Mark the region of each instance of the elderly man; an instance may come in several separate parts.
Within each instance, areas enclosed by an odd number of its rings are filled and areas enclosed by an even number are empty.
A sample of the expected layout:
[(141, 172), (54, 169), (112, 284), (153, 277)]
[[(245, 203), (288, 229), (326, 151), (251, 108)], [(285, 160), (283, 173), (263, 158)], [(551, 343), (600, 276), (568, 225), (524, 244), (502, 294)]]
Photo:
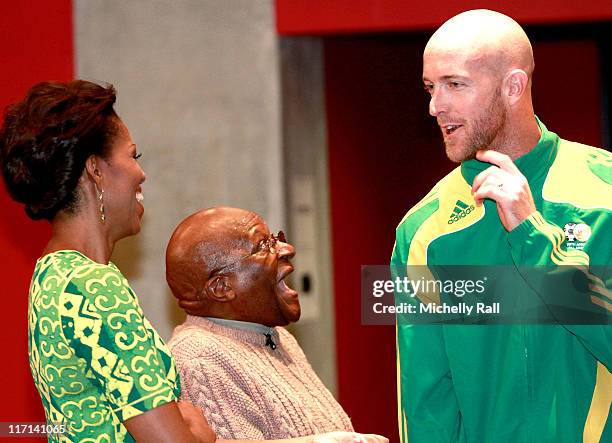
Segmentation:
[(168, 245), (166, 259), (167, 281), (180, 306), (188, 313), (185, 323), (175, 329), (169, 344), (181, 376), (182, 396), (201, 408), (220, 439), (284, 439), (309, 436), (319, 442), (388, 441), (378, 436), (355, 434), (349, 418), (312, 370), (296, 340), (282, 327), (298, 320), (300, 316), (298, 293), (286, 284), (285, 279), (293, 270), (290, 260), (295, 254), (293, 246), (287, 243), (283, 233), (271, 234), (265, 222), (255, 213), (240, 209), (223, 207), (202, 210), (185, 219), (176, 229)]
[[(426, 91), (431, 95), (429, 110), (441, 129), (448, 158), (462, 164), (439, 182), (423, 200), (410, 210), (398, 226), (392, 260), (393, 269), (409, 269), (411, 265), (505, 265), (522, 283), (520, 295), (542, 300), (554, 317), (559, 313), (548, 287), (536, 286), (520, 269), (538, 265), (576, 265), (588, 273), (590, 266), (612, 264), (612, 186), (611, 155), (606, 151), (562, 140), (534, 116), (531, 94), (534, 63), (531, 45), (522, 28), (511, 18), (492, 11), (480, 10), (464, 12), (448, 20), (433, 34), (424, 51), (423, 80)], [(554, 325), (521, 325), (491, 326), (414, 325), (397, 322), (400, 437), (403, 442), (536, 442), (612, 441), (609, 413), (612, 388), (610, 373), (612, 362), (611, 331), (608, 325), (573, 325), (559, 319)], [(574, 294), (577, 299), (608, 316), (612, 301), (604, 282), (593, 276), (592, 292)]]

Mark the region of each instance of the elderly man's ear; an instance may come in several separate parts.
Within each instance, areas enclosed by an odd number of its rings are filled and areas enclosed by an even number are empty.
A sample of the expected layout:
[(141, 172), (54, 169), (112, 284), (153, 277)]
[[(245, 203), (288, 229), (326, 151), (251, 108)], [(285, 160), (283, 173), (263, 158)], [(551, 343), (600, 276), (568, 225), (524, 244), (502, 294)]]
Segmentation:
[(226, 275), (216, 275), (211, 277), (205, 282), (203, 290), (204, 294), (203, 295), (211, 301), (216, 302), (228, 302), (232, 301), (236, 298), (236, 294), (233, 289), (229, 277)]
[(190, 286), (190, 290), (184, 290), (183, 296), (178, 302), (179, 306), (189, 314), (199, 316), (203, 316), (210, 315), (211, 306), (211, 302), (221, 303), (230, 302), (236, 298), (236, 294), (233, 290), (228, 276), (224, 275), (217, 275), (208, 279), (202, 286), (198, 287)]

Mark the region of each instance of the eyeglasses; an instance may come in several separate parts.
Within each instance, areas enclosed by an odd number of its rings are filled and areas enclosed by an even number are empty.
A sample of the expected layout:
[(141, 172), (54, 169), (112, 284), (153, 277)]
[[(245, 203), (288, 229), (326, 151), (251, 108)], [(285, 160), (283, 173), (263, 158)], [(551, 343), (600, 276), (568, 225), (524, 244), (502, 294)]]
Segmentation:
[(215, 275), (225, 268), (232, 266), (249, 257), (255, 255), (262, 253), (268, 252), (272, 254), (276, 254), (279, 250), (278, 246), (278, 242), (286, 243), (287, 241), (284, 233), (282, 230), (277, 233), (277, 235), (271, 234), (258, 242), (254, 252), (243, 256), (211, 272), (211, 276)]
[(271, 234), (263, 239), (258, 243), (256, 251), (244, 257), (243, 258), (260, 253), (268, 251), (268, 252), (273, 254), (277, 253), (277, 244), (279, 241), (283, 243), (287, 242), (284, 232), (282, 230), (277, 233), (277, 235)]

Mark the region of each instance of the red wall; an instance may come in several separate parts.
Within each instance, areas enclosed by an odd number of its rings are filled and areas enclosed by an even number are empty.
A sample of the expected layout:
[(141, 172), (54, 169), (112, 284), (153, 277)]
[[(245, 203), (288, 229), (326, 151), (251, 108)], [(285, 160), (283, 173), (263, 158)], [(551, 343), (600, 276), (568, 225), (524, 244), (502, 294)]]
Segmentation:
[(401, 0), (276, 0), (276, 24), (278, 32), (285, 35), (318, 34), (426, 29), (439, 26), (442, 22), (462, 11), (479, 8), (489, 8), (507, 14), (523, 24), (572, 23), (607, 20), (612, 19), (612, 3), (608, 0), (590, 0), (581, 2), (573, 0), (516, 0), (505, 2), (497, 0), (464, 0), (444, 1), (435, 3)]
[[(428, 115), (426, 94), (421, 85), (421, 55), (426, 39), (424, 34), (389, 34), (382, 36), (360, 36), (330, 37), (324, 39), (326, 94), (335, 295), (339, 400), (351, 417), (357, 431), (381, 433), (398, 442), (397, 429), (395, 354), (395, 327), (360, 325), (360, 267), (367, 264), (387, 264), (393, 247), (395, 227), (409, 208), (419, 200), (454, 166), (446, 159), (435, 120)], [(537, 113), (549, 128), (570, 139), (596, 145), (601, 145), (600, 79), (596, 44), (592, 41), (535, 43), (534, 47), (536, 62), (534, 97)], [(565, 60), (580, 60), (580, 63), (566, 63)]]
[(551, 41), (539, 42), (534, 45), (534, 55), (536, 63), (533, 85), (534, 107), (537, 114), (545, 123), (548, 128), (556, 132), (563, 138), (595, 146), (603, 147), (602, 91), (598, 47), (595, 41), (587, 39), (574, 41)]
[(360, 265), (388, 263), (393, 245), (395, 227), (406, 211), (452, 166), (439, 147), (437, 130), (432, 119), (428, 118), (426, 97), (421, 86), (421, 71), (419, 55), (424, 42), (402, 37), (349, 37), (325, 39), (326, 92), (332, 227), (336, 317), (338, 383), (339, 400), (350, 416), (357, 431), (382, 434), (397, 439), (395, 352), (395, 327), (373, 326), (360, 326)]
[[(0, 403), (0, 422), (31, 421), (44, 421), (44, 413), (29, 371), (27, 349), (27, 302), (29, 282), (35, 261), (47, 241), (50, 232), (47, 222), (32, 222), (26, 217), (22, 206), (14, 203), (8, 196), (2, 182), (0, 186), (0, 249), (1, 253), (0, 280), (3, 286), (3, 298), (0, 340), (4, 356), (1, 367), (2, 399)], [(70, 80), (73, 76), (72, 7), (70, 0), (4, 1), (0, 5), (0, 106), (3, 110), (6, 105), (22, 98), (29, 87), (36, 82), (44, 80)]]

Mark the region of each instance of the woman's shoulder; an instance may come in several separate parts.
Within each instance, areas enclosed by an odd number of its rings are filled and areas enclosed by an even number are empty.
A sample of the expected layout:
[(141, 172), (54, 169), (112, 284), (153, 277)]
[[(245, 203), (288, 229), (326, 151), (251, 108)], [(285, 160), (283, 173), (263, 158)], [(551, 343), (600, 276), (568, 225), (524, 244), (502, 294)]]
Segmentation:
[(111, 262), (107, 264), (102, 264), (94, 261), (79, 251), (73, 250), (58, 250), (47, 254), (38, 259), (33, 277), (41, 282), (45, 280), (52, 280), (58, 282), (64, 282), (65, 291), (76, 293), (91, 293), (92, 289), (105, 288), (105, 292), (129, 289), (129, 284), (116, 266)]
[(98, 263), (94, 261), (78, 250), (63, 249), (50, 252), (45, 254), (38, 259), (36, 263), (45, 264), (51, 264), (54, 266), (58, 266), (65, 269), (70, 270), (80, 267), (89, 266), (94, 266), (98, 265), (102, 267), (109, 266)]
[(99, 273), (104, 272), (117, 273), (121, 274), (119, 270), (114, 263), (110, 262), (107, 264), (99, 263), (93, 260), (78, 250), (73, 250), (65, 249), (51, 252), (44, 255), (37, 260), (37, 264), (52, 265), (59, 270), (68, 272), (78, 270), (83, 271), (90, 270), (94, 270)]
[(42, 281), (43, 279), (64, 280), (70, 280), (74, 271), (82, 268), (91, 266), (93, 262), (81, 253), (75, 250), (59, 250), (44, 254), (36, 262), (34, 273), (34, 278)]

